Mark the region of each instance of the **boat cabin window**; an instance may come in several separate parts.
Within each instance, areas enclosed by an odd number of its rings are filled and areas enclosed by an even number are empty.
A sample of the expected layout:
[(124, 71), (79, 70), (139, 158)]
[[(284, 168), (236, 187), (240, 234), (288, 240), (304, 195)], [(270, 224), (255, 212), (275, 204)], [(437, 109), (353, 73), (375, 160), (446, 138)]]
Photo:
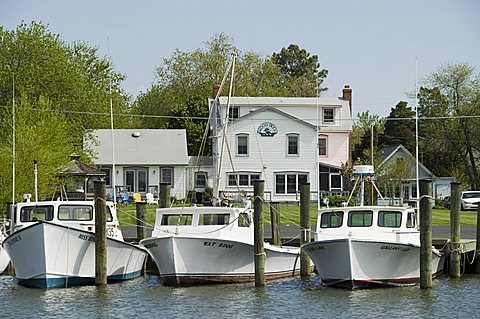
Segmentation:
[(351, 227), (368, 227), (372, 226), (373, 214), (373, 213), (374, 212), (365, 210), (366, 211), (355, 211), (349, 212), (348, 221), (348, 226)]
[(320, 227), (323, 228), (337, 228), (342, 226), (343, 222), (343, 217), (344, 213), (342, 212), (326, 212), (321, 214), (321, 222)]
[(238, 218), (238, 226), (241, 227), (249, 227), (251, 223), (250, 217), (249, 214), (245, 213), (240, 213), (239, 217)]
[(401, 226), (402, 214), (401, 212), (391, 211), (379, 211), (378, 216), (378, 226), (381, 227), (387, 227), (398, 228)]
[(228, 225), (230, 220), (230, 214), (226, 213), (222, 214), (200, 214), (199, 218), (199, 222), (198, 225)]
[(191, 225), (192, 223), (193, 215), (191, 214), (165, 214), (164, 216), (163, 214), (161, 221), (161, 225)]
[(408, 212), (407, 218), (407, 222), (406, 227), (409, 228), (415, 228), (416, 226), (416, 214), (413, 212)]
[(53, 213), (54, 209), (53, 206), (27, 206), (21, 208), (20, 217), (20, 221), (23, 222), (30, 222), (43, 220), (47, 221), (51, 221), (53, 218)]
[(93, 206), (77, 205), (60, 205), (58, 209), (58, 220), (78, 220), (89, 221), (93, 219)]

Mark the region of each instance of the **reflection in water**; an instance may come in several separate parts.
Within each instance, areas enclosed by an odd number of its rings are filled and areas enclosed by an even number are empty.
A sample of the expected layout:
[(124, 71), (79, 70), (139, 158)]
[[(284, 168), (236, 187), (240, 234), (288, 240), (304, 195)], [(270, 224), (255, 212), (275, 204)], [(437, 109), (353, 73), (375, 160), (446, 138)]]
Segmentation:
[(480, 311), (480, 307), (476, 301), (480, 296), (480, 275), (467, 275), (457, 281), (443, 277), (434, 281), (434, 287), (426, 291), (417, 286), (373, 289), (354, 291), (322, 287), (317, 275), (306, 279), (296, 278), (266, 283), (266, 287), (256, 288), (253, 283), (188, 287), (179, 288), (163, 286), (161, 280), (155, 276), (150, 276), (103, 287), (92, 286), (44, 290), (24, 288), (15, 284), (12, 277), (0, 275), (0, 299), (2, 303), (1, 317), (93, 318), (119, 318), (135, 316), (162, 318), (201, 318), (205, 317), (238, 318), (276, 318), (323, 317), (348, 318), (357, 317), (405, 317), (418, 318), (445, 317), (452, 313), (459, 317), (475, 314)]

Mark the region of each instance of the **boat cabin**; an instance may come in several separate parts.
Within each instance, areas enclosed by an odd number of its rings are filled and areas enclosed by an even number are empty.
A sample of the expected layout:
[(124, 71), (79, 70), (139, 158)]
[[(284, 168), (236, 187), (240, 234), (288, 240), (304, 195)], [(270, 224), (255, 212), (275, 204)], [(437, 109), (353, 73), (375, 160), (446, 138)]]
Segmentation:
[(358, 206), (354, 207), (344, 207), (318, 210), (316, 240), (323, 239), (327, 236), (348, 236), (354, 238), (362, 238), (389, 239), (393, 236), (397, 237), (400, 236), (404, 239), (404, 237), (412, 236), (412, 239), (418, 237), (419, 232), (417, 228), (416, 211), (412, 208), (372, 206)]
[[(13, 216), (14, 226), (14, 231), (27, 227), (38, 222), (43, 221), (93, 232), (95, 231), (95, 224), (94, 201), (43, 201), (41, 202), (26, 202), (16, 204), (15, 215)], [(121, 240), (124, 240), (120, 230), (118, 220), (113, 203), (107, 202), (106, 218), (107, 230), (107, 236)]]
[(220, 237), (228, 232), (230, 237), (234, 233), (238, 233), (239, 236), (243, 236), (247, 233), (253, 233), (252, 214), (252, 210), (248, 209), (228, 207), (195, 207), (160, 208), (156, 210), (156, 215), (155, 228), (151, 236), (161, 236), (167, 233), (179, 234), (180, 233), (196, 235), (204, 234), (208, 231), (212, 237)]

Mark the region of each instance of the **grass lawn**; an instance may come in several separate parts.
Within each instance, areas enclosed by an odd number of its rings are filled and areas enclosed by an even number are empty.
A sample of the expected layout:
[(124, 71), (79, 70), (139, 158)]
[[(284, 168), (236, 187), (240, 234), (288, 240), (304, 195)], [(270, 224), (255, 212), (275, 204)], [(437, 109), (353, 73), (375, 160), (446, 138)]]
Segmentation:
[[(120, 204), (117, 206), (118, 212), (118, 216), (121, 226), (136, 226), (136, 212), (134, 204)], [(298, 225), (299, 221), (300, 207), (297, 205), (281, 205), (279, 209), (280, 211), (282, 225)], [(443, 209), (433, 209), (432, 214), (432, 224), (435, 226), (443, 226), (450, 225), (450, 214), (449, 210)], [(460, 211), (460, 219), (461, 225), (470, 226), (476, 226), (477, 216), (476, 211)], [(147, 205), (147, 216), (146, 218), (147, 224), (153, 227), (155, 220), (155, 213), (156, 205)], [(312, 204), (310, 208), (311, 224), (315, 226), (316, 220), (317, 204)], [(264, 204), (264, 212), (265, 224), (270, 224), (270, 207), (268, 204)]]

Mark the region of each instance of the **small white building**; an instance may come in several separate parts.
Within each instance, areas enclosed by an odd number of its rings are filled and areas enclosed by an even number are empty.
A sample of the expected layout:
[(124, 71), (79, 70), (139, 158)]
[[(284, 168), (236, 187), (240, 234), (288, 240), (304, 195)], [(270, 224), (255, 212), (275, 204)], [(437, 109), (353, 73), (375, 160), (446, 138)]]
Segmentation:
[[(351, 90), (350, 86), (345, 86), (342, 98), (304, 98), (282, 97), (232, 97), (229, 102), (227, 97), (220, 97), (218, 101), (209, 98), (210, 118), (216, 118), (216, 125), (211, 121), (213, 136), (213, 155), (214, 165), (220, 173), (213, 181), (218, 184), (219, 191), (223, 193), (253, 192), (253, 180), (260, 179), (265, 181), (266, 200), (283, 201), (298, 201), (299, 184), (309, 181), (311, 192), (315, 197), (318, 192), (336, 193), (343, 192), (343, 181), (340, 172), (341, 165), (350, 159), (350, 136), (352, 131)], [(228, 120), (224, 119), (228, 113)]]
[[(112, 139), (112, 129), (100, 129), (92, 132), (93, 139), (87, 139), (85, 143), (87, 148), (92, 150), (95, 164), (106, 174), (107, 193), (112, 194), (114, 177), (117, 194), (126, 191), (131, 194), (136, 193), (144, 195), (148, 192), (158, 195), (159, 183), (167, 183), (171, 185), (171, 196), (182, 198), (186, 197), (187, 186), (185, 178), (185, 173), (189, 160), (187, 149), (186, 131), (182, 129), (113, 129), (113, 144)], [(116, 149), (113, 156), (112, 148)], [(113, 171), (113, 163), (115, 163), (115, 168)]]

